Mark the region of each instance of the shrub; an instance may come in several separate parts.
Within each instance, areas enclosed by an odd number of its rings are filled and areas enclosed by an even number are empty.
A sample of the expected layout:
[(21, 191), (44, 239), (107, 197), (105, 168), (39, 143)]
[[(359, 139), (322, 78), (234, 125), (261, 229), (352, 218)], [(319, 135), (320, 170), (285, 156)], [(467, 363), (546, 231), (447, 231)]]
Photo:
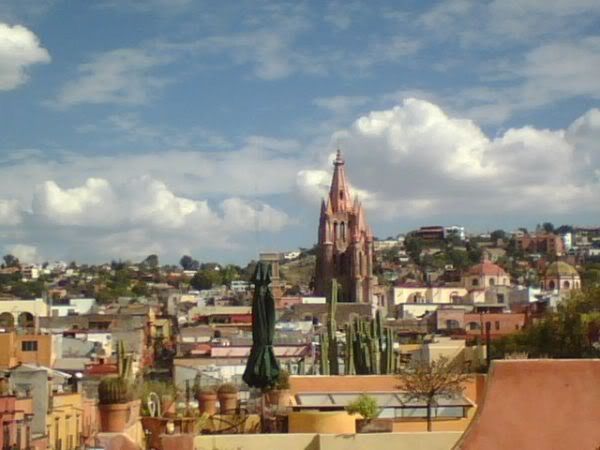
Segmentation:
[(380, 413), (377, 401), (376, 399), (370, 396), (365, 394), (361, 394), (357, 399), (347, 405), (345, 409), (350, 414), (360, 414), (365, 420), (370, 421), (378, 417)]

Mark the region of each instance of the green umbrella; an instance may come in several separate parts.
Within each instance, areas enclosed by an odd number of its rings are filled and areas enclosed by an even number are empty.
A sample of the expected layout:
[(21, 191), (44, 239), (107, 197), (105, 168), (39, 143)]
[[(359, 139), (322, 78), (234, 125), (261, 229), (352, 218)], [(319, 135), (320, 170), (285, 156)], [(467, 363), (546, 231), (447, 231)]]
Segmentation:
[(271, 265), (260, 261), (257, 266), (252, 280), (255, 286), (252, 310), (252, 323), (253, 343), (244, 374), (243, 379), (250, 387), (267, 388), (274, 385), (278, 377), (280, 369), (273, 350), (273, 342), (275, 322), (275, 305), (273, 294), (270, 286), (271, 282)]

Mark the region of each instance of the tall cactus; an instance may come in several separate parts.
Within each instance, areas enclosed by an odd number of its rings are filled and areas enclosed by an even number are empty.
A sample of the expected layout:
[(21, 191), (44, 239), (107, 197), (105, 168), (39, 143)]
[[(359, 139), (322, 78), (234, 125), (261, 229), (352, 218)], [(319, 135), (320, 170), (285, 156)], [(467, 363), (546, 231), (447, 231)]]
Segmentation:
[(338, 287), (337, 280), (333, 278), (331, 289), (331, 297), (329, 302), (327, 330), (328, 338), (328, 347), (329, 369), (331, 375), (339, 375), (338, 351), (337, 338), (336, 336), (337, 328), (335, 317), (338, 295)]
[(329, 358), (329, 341), (326, 333), (320, 333), (320, 343), (321, 347), (320, 352), (320, 375), (330, 375)]
[(395, 360), (393, 346), (394, 341), (391, 329), (385, 328), (383, 324), (383, 318), (378, 312), (375, 318), (370, 320), (366, 320), (358, 318), (351, 324), (346, 327), (346, 343), (345, 347), (346, 355), (346, 374), (390, 374), (394, 372), (394, 366)]

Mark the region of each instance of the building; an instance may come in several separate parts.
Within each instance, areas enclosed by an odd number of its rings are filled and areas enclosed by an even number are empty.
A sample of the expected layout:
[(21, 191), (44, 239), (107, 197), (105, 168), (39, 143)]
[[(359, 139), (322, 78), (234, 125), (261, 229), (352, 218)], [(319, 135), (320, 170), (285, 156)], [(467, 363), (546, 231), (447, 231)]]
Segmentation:
[(504, 269), (488, 260), (484, 259), (481, 263), (471, 267), (467, 273), (463, 277), (463, 283), (465, 288), (469, 290), (485, 289), (500, 286), (510, 286), (510, 278)]
[(419, 228), (415, 233), (416, 236), (421, 239), (427, 241), (440, 241), (444, 239), (445, 235), (445, 228), (442, 226), (427, 226)]
[(95, 298), (61, 298), (52, 300), (49, 307), (51, 315), (55, 317), (57, 316), (61, 317), (71, 315), (82, 315), (91, 313), (96, 303)]
[(22, 299), (8, 297), (4, 298), (0, 298), (0, 328), (7, 330), (15, 327), (24, 328), (34, 328), (39, 318), (44, 317), (48, 315), (48, 305), (42, 298), (30, 299)]
[(364, 210), (357, 197), (352, 201), (350, 191), (350, 187), (346, 179), (343, 159), (339, 149), (334, 163), (334, 170), (328, 199), (322, 201), (318, 235), (318, 243), (315, 285), (315, 292), (317, 296), (330, 296), (331, 283), (334, 278), (338, 281), (340, 289), (338, 297), (338, 301), (371, 303), (372, 291), (375, 280), (373, 274), (373, 234), (366, 221)]
[(466, 237), (465, 228), (461, 226), (457, 226), (456, 225), (452, 226), (448, 226), (444, 228), (444, 238), (447, 239), (457, 239), (461, 241), (465, 241)]
[(533, 234), (525, 233), (521, 236), (517, 236), (515, 240), (517, 249), (527, 253), (539, 253), (557, 256), (565, 254), (565, 246), (563, 241), (563, 237), (552, 233), (539, 233)]
[(581, 280), (578, 272), (574, 267), (562, 261), (558, 261), (550, 264), (544, 273), (541, 283), (542, 289), (546, 291), (565, 291), (567, 292), (573, 289), (579, 289), (581, 286)]
[(0, 364), (0, 368), (11, 368), (21, 364), (34, 364), (46, 366), (52, 366), (56, 358), (54, 351), (53, 340), (53, 336), (46, 334), (18, 334), (14, 332), (0, 333)]

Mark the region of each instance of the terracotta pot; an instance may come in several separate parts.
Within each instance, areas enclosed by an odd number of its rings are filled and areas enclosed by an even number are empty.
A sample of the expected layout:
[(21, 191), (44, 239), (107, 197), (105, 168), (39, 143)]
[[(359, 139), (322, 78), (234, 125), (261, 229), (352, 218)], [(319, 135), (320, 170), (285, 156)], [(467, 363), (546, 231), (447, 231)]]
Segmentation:
[(237, 412), (238, 402), (239, 393), (219, 393), (218, 396), (220, 407), (220, 414), (234, 414)]
[(288, 407), (291, 403), (291, 395), (289, 389), (283, 390), (271, 390), (266, 393), (267, 399), (267, 403), (272, 406), (284, 407)]
[(124, 431), (130, 419), (131, 413), (131, 405), (128, 403), (124, 403), (120, 404), (115, 404), (99, 405), (101, 428), (101, 432), (115, 432), (119, 433)]
[(200, 393), (196, 395), (199, 406), (199, 410), (201, 414), (205, 413), (209, 415), (213, 415), (217, 413), (217, 393)]

